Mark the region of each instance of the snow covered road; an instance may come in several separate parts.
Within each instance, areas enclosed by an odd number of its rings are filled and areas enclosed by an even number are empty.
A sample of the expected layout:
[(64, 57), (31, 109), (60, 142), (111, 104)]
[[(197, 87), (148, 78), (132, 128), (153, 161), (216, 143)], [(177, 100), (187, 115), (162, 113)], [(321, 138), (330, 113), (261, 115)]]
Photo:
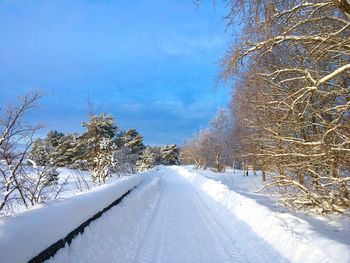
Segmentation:
[(124, 201), (86, 229), (83, 235), (78, 236), (69, 247), (63, 248), (50, 262), (57, 262), (184, 262), (199, 263), (212, 262), (286, 262), (286, 260), (268, 244), (257, 236), (244, 222), (239, 220), (200, 190), (193, 185), (176, 169), (169, 167), (162, 167), (156, 176), (142, 185)]
[[(141, 244), (134, 262), (216, 262), (269, 262), (270, 258), (274, 258), (274, 262), (282, 262), (283, 260), (277, 253), (261, 240), (251, 233), (251, 240), (247, 241), (247, 234), (249, 237), (249, 229), (242, 223), (233, 218), (229, 221), (220, 214), (215, 213), (214, 204), (206, 202), (189, 182), (175, 171), (168, 168), (162, 178), (161, 196), (146, 234)], [(253, 252), (258, 246), (266, 251), (262, 254)]]
[(196, 170), (191, 166), (158, 166), (146, 172), (114, 180), (107, 184), (62, 200), (56, 200), (10, 217), (0, 219), (0, 262), (17, 263), (26, 262), (67, 234), (107, 206), (130, 189), (137, 187), (119, 203), (85, 228), (84, 232), (74, 238), (71, 244), (60, 250), (47, 262), (82, 262), (146, 262), (188, 262), (192, 263), (219, 262), (271, 262), (350, 263), (349, 221), (343, 216), (343, 221), (331, 221), (310, 215), (293, 213), (276, 205), (275, 200), (263, 193), (253, 193), (259, 177), (243, 177), (243, 172), (217, 174), (208, 170)]

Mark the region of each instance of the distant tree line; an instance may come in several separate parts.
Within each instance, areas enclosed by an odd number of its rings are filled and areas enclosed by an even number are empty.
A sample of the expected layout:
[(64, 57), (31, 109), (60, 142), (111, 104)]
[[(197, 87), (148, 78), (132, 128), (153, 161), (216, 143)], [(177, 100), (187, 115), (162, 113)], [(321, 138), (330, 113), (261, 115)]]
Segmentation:
[(19, 104), (7, 107), (2, 113), (0, 123), (0, 213), (6, 214), (12, 212), (17, 203), (28, 208), (34, 204), (44, 202), (52, 198), (56, 198), (63, 189), (67, 181), (59, 181), (58, 167), (65, 167), (89, 171), (93, 182), (98, 185), (104, 183), (108, 178), (148, 170), (157, 165), (175, 165), (180, 163), (179, 150), (176, 145), (169, 145), (157, 147), (144, 146), (143, 137), (134, 129), (123, 130), (117, 126), (114, 116), (104, 113), (97, 115), (90, 112), (88, 121), (81, 123), (85, 130), (81, 133), (65, 134), (54, 130), (49, 132), (45, 138), (35, 138), (37, 133), (44, 126), (40, 125), (36, 126), (26, 123), (24, 118), (27, 113), (36, 107), (43, 94), (38, 91), (31, 91), (21, 97)]
[(115, 118), (110, 114), (102, 114), (98, 115), (90, 114), (90, 121), (81, 123), (85, 130), (83, 133), (68, 134), (66, 135), (57, 131), (51, 131), (47, 134), (46, 138), (34, 140), (33, 145), (28, 156), (29, 160), (37, 164), (44, 166), (67, 167), (85, 170), (89, 171), (94, 182), (101, 184), (114, 174), (121, 175), (128, 173), (133, 173), (150, 169), (157, 165), (175, 165), (180, 163), (179, 154), (179, 148), (175, 145), (168, 145), (161, 147), (146, 147), (143, 142), (143, 137), (134, 129), (129, 129), (125, 131), (117, 127)]
[(234, 145), (234, 140), (232, 132), (233, 128), (232, 116), (228, 110), (220, 109), (216, 117), (209, 123), (209, 127), (201, 131), (191, 139), (186, 141), (181, 148), (181, 153), (184, 164), (194, 164), (199, 168), (213, 167), (219, 172), (223, 172), (226, 166), (236, 167), (241, 168), (241, 159), (236, 157), (236, 148)]

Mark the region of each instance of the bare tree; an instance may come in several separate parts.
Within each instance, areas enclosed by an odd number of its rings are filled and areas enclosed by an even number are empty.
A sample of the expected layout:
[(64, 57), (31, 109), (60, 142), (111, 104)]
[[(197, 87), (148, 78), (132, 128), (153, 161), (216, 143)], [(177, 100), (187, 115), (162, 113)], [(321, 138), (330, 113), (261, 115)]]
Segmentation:
[(182, 147), (181, 152), (182, 158), (184, 163), (195, 164), (198, 168), (215, 167), (216, 171), (220, 172), (224, 171), (226, 166), (235, 165), (235, 160), (238, 159), (233, 149), (236, 147), (233, 132), (234, 127), (232, 121), (232, 117), (227, 109), (219, 109), (217, 115), (209, 124), (209, 128), (203, 130), (197, 134)]
[(215, 164), (212, 144), (211, 143), (211, 139), (212, 135), (209, 129), (206, 129), (201, 131), (197, 134), (190, 140), (186, 142), (184, 146), (182, 147), (181, 152), (183, 163), (188, 164), (195, 164), (197, 168), (203, 168), (205, 169), (209, 166), (214, 166)]
[(350, 134), (349, 118), (350, 100), (349, 81), (350, 63), (350, 23), (347, 17), (339, 8), (346, 13), (348, 1), (253, 1), (229, 1), (230, 11), (228, 17), (231, 22), (239, 11), (245, 22), (244, 30), (245, 36), (239, 44), (232, 47), (223, 60), (223, 71), (221, 76), (226, 80), (243, 75), (243, 80), (235, 90), (233, 99), (235, 117), (238, 126), (247, 133), (241, 137), (242, 158), (256, 161), (263, 170), (268, 169), (276, 174), (269, 186), (277, 186), (283, 194), (281, 200), (291, 208), (305, 208), (320, 212), (336, 211), (341, 212), (350, 206), (349, 187), (349, 180)]
[(210, 123), (210, 134), (209, 138), (212, 151), (215, 157), (215, 166), (217, 171), (220, 172), (224, 171), (228, 160), (227, 152), (228, 133), (229, 127), (229, 119), (228, 112), (223, 109), (219, 109), (217, 115)]
[(67, 177), (67, 181), (71, 175), (73, 177), (76, 188), (81, 192), (87, 191), (90, 190), (91, 186), (87, 180), (83, 173), (80, 169), (74, 169), (73, 171), (72, 169), (70, 176)]
[(24, 204), (24, 206), (29, 207), (28, 199), (26, 197), (26, 189), (24, 188), (25, 174), (25, 163), (27, 154), (34, 140), (34, 133), (43, 126), (33, 126), (25, 124), (23, 118), (30, 110), (37, 106), (37, 101), (44, 95), (38, 91), (32, 91), (21, 97), (18, 106), (9, 106), (3, 114), (2, 118), (0, 121), (0, 158), (1, 162), (0, 167), (1, 178), (0, 185), (1, 190), (0, 199), (0, 211), (12, 206), (5, 207), (6, 205), (13, 201), (18, 201)]

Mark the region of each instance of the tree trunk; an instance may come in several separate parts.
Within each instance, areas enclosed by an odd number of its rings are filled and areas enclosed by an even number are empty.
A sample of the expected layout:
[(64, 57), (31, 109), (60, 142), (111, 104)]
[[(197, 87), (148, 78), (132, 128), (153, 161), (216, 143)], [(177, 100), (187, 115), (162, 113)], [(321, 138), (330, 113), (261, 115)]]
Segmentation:
[(265, 165), (263, 161), (261, 168), (262, 172), (262, 181), (265, 182), (266, 180), (266, 178)]

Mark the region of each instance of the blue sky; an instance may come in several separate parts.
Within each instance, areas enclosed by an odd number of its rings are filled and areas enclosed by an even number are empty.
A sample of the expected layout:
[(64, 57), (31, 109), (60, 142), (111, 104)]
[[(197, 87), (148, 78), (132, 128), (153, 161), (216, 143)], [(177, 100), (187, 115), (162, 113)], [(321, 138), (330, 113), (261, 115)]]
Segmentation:
[(83, 1), (26, 1), (6, 0), (0, 2), (0, 104), (11, 103), (28, 89), (37, 88), (48, 94), (41, 102), (41, 108), (30, 115), (30, 121), (45, 123), (48, 129), (55, 129), (65, 132), (81, 131), (80, 122), (87, 119), (87, 100), (89, 96), (97, 109), (114, 114), (120, 127), (125, 128), (136, 128), (143, 136), (147, 144), (181, 143), (195, 132), (204, 127), (215, 114), (218, 107), (227, 105), (229, 98), (229, 89), (222, 88), (216, 89), (214, 84), (219, 68), (217, 62), (224, 53), (231, 39), (230, 33), (225, 33), (224, 9), (222, 5), (213, 6), (211, 1), (203, 2), (198, 9), (191, 0), (173, 0)]

